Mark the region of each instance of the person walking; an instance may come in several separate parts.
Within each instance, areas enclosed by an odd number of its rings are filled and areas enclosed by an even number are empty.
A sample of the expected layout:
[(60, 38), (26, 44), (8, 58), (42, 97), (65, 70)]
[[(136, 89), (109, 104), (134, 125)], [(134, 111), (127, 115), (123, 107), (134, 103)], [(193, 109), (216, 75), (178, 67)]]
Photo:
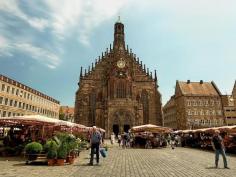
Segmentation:
[(175, 149), (175, 137), (173, 133), (171, 136), (171, 142), (170, 140), (171, 148), (174, 149)]
[(93, 165), (93, 161), (95, 152), (96, 152), (96, 161), (98, 165), (99, 163), (99, 147), (101, 143), (102, 139), (101, 133), (97, 130), (96, 126), (93, 126), (92, 128), (92, 132), (90, 138), (91, 153), (89, 165)]
[(216, 130), (213, 136), (212, 140), (212, 144), (213, 148), (215, 151), (215, 167), (218, 168), (219, 155), (221, 154), (223, 158), (224, 166), (224, 168), (229, 169), (228, 164), (227, 166), (227, 161), (225, 152), (225, 148), (224, 146), (222, 137), (220, 135), (220, 131), (218, 130)]
[(114, 144), (115, 140), (115, 134), (113, 132), (111, 135), (111, 144)]
[(118, 142), (120, 148), (122, 138), (120, 134), (118, 134)]

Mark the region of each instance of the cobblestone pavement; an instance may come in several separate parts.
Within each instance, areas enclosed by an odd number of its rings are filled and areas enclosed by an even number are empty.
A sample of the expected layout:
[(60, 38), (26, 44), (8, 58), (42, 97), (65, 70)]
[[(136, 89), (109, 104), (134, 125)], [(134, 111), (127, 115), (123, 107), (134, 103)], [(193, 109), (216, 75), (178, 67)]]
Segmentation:
[(45, 166), (39, 166), (26, 165), (22, 159), (8, 158), (0, 158), (0, 176), (13, 177), (28, 177), (32, 176), (37, 177), (68, 177), (66, 176), (75, 177), (160, 177), (232, 177), (236, 177), (236, 156), (232, 155), (228, 156), (229, 170), (223, 168), (222, 157), (220, 158), (219, 169), (214, 169), (214, 153), (195, 149), (183, 148), (177, 148), (173, 150), (169, 148), (157, 149), (122, 149), (118, 147), (109, 148), (108, 157), (106, 158), (102, 158), (99, 166), (87, 166), (89, 159), (89, 151), (84, 151), (76, 161), (74, 165), (58, 166), (51, 167)]

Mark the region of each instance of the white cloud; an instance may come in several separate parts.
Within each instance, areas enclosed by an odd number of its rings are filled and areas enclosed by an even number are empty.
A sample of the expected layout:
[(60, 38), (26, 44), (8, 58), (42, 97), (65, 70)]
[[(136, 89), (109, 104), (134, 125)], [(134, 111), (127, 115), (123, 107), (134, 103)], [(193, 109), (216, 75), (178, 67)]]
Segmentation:
[(13, 56), (13, 52), (16, 51), (23, 53), (28, 56), (34, 59), (52, 69), (56, 68), (60, 63), (60, 61), (59, 57), (55, 54), (47, 50), (40, 47), (35, 46), (29, 43), (15, 42), (11, 41), (8, 39), (2, 36), (0, 36), (0, 56)]
[(89, 45), (89, 37), (93, 29), (100, 25), (104, 21), (108, 20), (118, 13), (121, 8), (128, 4), (132, 0), (128, 1), (122, 0), (117, 1), (117, 0), (71, 0), (70, 1), (66, 0), (45, 0), (45, 2), (49, 7), (52, 19), (51, 23), (52, 25), (53, 31), (59, 39), (63, 39), (71, 34), (78, 35), (79, 41), (85, 45)]
[(10, 51), (11, 47), (9, 42), (8, 39), (7, 39), (3, 36), (0, 35), (0, 57), (3, 56), (12, 56), (11, 52)]
[(53, 69), (57, 67), (60, 62), (58, 56), (51, 52), (42, 48), (34, 46), (28, 43), (18, 43), (14, 44), (15, 49), (20, 51), (30, 56), (35, 59), (41, 63), (42, 63), (46, 64), (49, 68)]
[(0, 0), (0, 10), (11, 14), (23, 20), (27, 23), (32, 27), (38, 30), (43, 31), (49, 24), (47, 20), (42, 18), (31, 17), (29, 16), (20, 9), (17, 1), (15, 0)]

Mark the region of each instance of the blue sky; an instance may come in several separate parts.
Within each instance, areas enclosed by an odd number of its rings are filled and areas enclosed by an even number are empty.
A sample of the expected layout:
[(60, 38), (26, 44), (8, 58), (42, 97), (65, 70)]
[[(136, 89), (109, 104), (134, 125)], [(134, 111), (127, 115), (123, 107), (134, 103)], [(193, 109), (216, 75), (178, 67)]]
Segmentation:
[(8, 76), (59, 100), (61, 104), (73, 106), (81, 66), (87, 67), (113, 42), (113, 26), (117, 19), (118, 15), (121, 15), (121, 20), (125, 25), (126, 42), (136, 55), (149, 67), (150, 71), (157, 70), (160, 91), (163, 97), (163, 105), (173, 94), (176, 80), (207, 81), (214, 81), (222, 93), (231, 93), (236, 76), (236, 0), (230, 0), (150, 0), (146, 1), (140, 0), (36, 0), (32, 1), (24, 0), (0, 0), (0, 73)]

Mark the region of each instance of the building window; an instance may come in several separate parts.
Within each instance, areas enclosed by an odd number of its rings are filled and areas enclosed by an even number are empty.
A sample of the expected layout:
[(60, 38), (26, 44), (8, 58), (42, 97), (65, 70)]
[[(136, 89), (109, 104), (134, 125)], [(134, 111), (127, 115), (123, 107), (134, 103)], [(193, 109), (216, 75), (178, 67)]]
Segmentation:
[(197, 106), (200, 106), (201, 101), (199, 99), (197, 102)]
[(11, 112), (8, 112), (8, 117), (10, 117), (11, 116)]
[(23, 95), (23, 91), (21, 89), (20, 93), (20, 97), (24, 96)]
[(6, 117), (6, 111), (3, 111), (3, 117)]
[(16, 89), (12, 87), (11, 93), (14, 94), (15, 90)]
[(11, 92), (10, 91), (10, 86), (7, 86), (7, 93)]
[(26, 98), (26, 92), (24, 92), (24, 98)]
[(191, 112), (191, 110), (187, 110), (187, 115), (192, 115)]
[(20, 101), (18, 107), (21, 108), (21, 103)]
[(215, 110), (212, 110), (212, 115), (215, 115)]
[(3, 97), (0, 97), (0, 104), (4, 103), (3, 102)]
[(194, 101), (191, 101), (191, 106), (194, 106), (195, 105)]
[(201, 106), (203, 106), (202, 101), (201, 99), (199, 102), (200, 107)]
[(214, 106), (214, 100), (211, 101), (211, 106)]
[(14, 106), (15, 107), (17, 107), (17, 101), (15, 101)]
[(190, 101), (188, 99), (186, 102), (187, 107), (188, 106), (190, 106)]
[(13, 116), (15, 116), (15, 113), (13, 113)]
[(2, 84), (2, 91), (6, 90), (5, 89), (5, 84)]
[(19, 93), (19, 89), (16, 89), (16, 94), (18, 97)]
[(22, 109), (25, 109), (25, 103), (23, 103)]
[(5, 98), (5, 105), (8, 105), (8, 98)]
[(10, 100), (10, 106), (13, 106), (13, 100)]
[(117, 85), (117, 92), (116, 90), (117, 93), (116, 94), (117, 98), (126, 98), (126, 86), (124, 81), (119, 81)]
[(200, 115), (204, 115), (204, 112), (201, 108), (200, 113)]

